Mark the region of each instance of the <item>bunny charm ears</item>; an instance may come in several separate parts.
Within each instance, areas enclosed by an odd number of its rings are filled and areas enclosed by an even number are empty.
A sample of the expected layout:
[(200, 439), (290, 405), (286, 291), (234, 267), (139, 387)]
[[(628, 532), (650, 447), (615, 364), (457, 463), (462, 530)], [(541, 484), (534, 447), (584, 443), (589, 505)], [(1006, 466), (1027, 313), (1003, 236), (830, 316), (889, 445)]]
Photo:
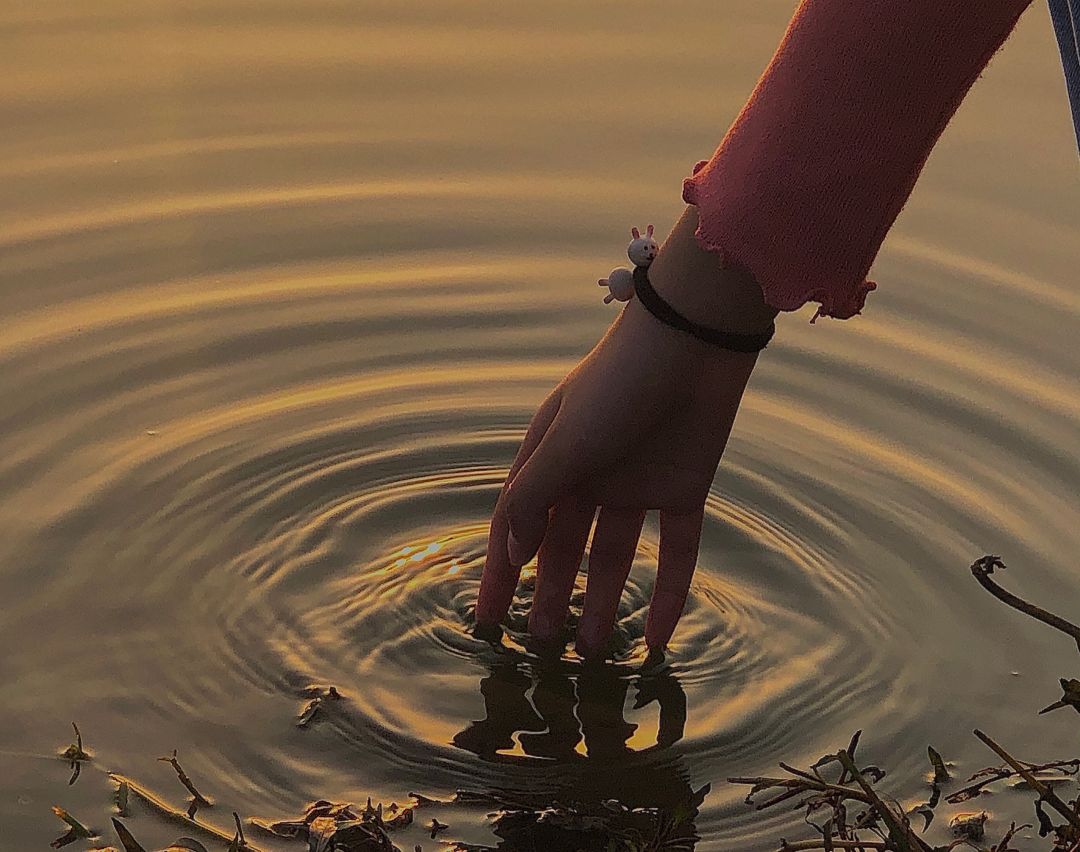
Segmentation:
[(603, 300), (606, 305), (612, 301), (629, 302), (636, 294), (638, 303), (661, 323), (706, 343), (736, 352), (755, 353), (765, 348), (775, 332), (774, 321), (764, 331), (746, 334), (706, 327), (683, 316), (654, 289), (649, 279), (649, 267), (658, 254), (659, 248), (653, 237), (654, 228), (649, 224), (644, 237), (636, 227), (631, 229), (632, 239), (626, 253), (635, 266), (633, 270), (622, 267), (614, 269), (607, 278), (598, 280), (599, 285), (610, 290)]
[[(657, 243), (653, 238), (654, 226), (649, 224), (646, 230), (646, 235), (642, 236), (636, 227), (631, 229), (632, 239), (627, 250), (627, 255), (636, 268), (647, 268), (655, 258), (659, 249)], [(598, 280), (598, 286), (609, 288), (609, 292), (603, 300), (606, 305), (613, 301), (628, 302), (634, 295), (635, 291), (632, 271), (624, 267), (613, 269), (607, 278)]]

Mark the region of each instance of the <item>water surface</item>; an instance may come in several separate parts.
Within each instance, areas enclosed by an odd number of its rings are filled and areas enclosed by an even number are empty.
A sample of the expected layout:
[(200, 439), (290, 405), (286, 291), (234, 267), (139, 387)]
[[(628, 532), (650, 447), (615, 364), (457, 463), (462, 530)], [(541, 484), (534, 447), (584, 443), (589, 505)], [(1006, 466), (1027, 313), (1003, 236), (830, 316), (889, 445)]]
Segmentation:
[[(101, 827), (109, 821), (109, 769), (128, 773), (181, 801), (171, 770), (153, 759), (178, 747), (186, 770), (224, 806), (206, 817), (226, 826), (229, 812), (281, 818), (315, 798), (402, 800), (409, 789), (443, 795), (460, 786), (653, 802), (714, 782), (697, 825), (703, 849), (764, 850), (799, 833), (797, 813), (755, 814), (723, 777), (765, 773), (780, 759), (811, 761), (863, 727), (865, 757), (890, 768), (893, 793), (917, 800), (929, 742), (970, 772), (993, 761), (968, 732), (977, 724), (1033, 760), (1068, 756), (1075, 747), (1075, 717), (1032, 717), (1076, 666), (1070, 643), (988, 599), (966, 571), (978, 555), (999, 552), (1014, 570), (1005, 582), (1064, 614), (1080, 615), (1077, 438), (1080, 434), (1080, 224), (1076, 157), (1048, 14), (1036, 3), (961, 108), (878, 259), (866, 314), (845, 323), (787, 314), (754, 375), (708, 504), (698, 577), (665, 673), (642, 676), (637, 666), (657, 535), (648, 525), (621, 614), (624, 662), (588, 677), (574, 663), (542, 672), (513, 646), (499, 654), (467, 633), (491, 506), (533, 408), (612, 321), (594, 281), (622, 261), (628, 227), (653, 222), (663, 234), (681, 213), (680, 179), (717, 144), (782, 35), (791, 2), (650, 3), (156, 2), (2, 3), (0, 7), (0, 291), (6, 310), (0, 345), (0, 697), (0, 850), (40, 849), (55, 835), (54, 803)], [(96, 761), (73, 788), (56, 754), (74, 718), (88, 736)], [(347, 698), (305, 731), (293, 725), (307, 683), (335, 684)], [(131, 822), (147, 844), (175, 838), (177, 829), (143, 814)]]

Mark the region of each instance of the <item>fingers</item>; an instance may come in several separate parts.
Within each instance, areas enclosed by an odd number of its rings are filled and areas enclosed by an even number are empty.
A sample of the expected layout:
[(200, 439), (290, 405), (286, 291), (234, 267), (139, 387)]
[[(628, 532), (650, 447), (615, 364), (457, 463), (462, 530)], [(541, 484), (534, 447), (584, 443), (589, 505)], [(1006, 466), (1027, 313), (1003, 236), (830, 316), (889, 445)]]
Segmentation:
[(514, 480), (522, 467), (529, 459), (540, 444), (557, 415), (562, 403), (561, 395), (557, 389), (547, 397), (538, 408), (531, 420), (528, 428), (509, 471), (504, 489)]
[(646, 643), (650, 650), (663, 648), (671, 638), (684, 606), (696, 565), (705, 506), (701, 505), (688, 512), (661, 511), (658, 569), (656, 582), (651, 599), (646, 626)]
[(529, 622), (530, 633), (537, 639), (553, 639), (558, 635), (565, 621), (574, 584), (581, 562), (596, 509), (594, 505), (571, 500), (558, 503), (551, 513), (545, 537), (539, 551), (537, 575)]
[(589, 555), (589, 566), (586, 595), (576, 638), (576, 649), (582, 657), (596, 656), (602, 652), (611, 633), (624, 586), (632, 565), (645, 515), (644, 509), (618, 509), (603, 507), (600, 512)]
[(497, 625), (505, 617), (516, 589), (522, 563), (512, 564), (508, 552), (509, 525), (506, 510), (507, 487), (540, 443), (558, 412), (560, 401), (559, 393), (553, 393), (541, 404), (532, 420), (516, 456), (498, 500), (490, 525), (486, 556), (475, 613), (476, 623), (482, 626)]
[(588, 456), (587, 437), (579, 434), (579, 430), (564, 423), (557, 414), (537, 446), (510, 482), (506, 496), (506, 511), (510, 528), (507, 545), (510, 564), (520, 567), (537, 553), (545, 536), (551, 507), (571, 490)]
[(478, 626), (489, 627), (499, 624), (509, 609), (517, 585), (520, 569), (512, 566), (507, 553), (507, 538), (509, 527), (500, 501), (491, 520), (485, 560), (475, 611), (475, 619)]

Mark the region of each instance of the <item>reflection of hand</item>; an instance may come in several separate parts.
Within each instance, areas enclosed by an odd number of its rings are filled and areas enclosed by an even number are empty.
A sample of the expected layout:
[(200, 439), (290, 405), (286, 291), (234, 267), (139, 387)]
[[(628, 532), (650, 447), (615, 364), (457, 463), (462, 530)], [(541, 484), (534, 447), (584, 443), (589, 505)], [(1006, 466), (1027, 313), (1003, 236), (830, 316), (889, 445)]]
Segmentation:
[(616, 666), (585, 668), (574, 678), (553, 668), (545, 668), (533, 679), (513, 663), (496, 666), (480, 683), (487, 718), (473, 723), (454, 737), (454, 744), (489, 760), (516, 760), (512, 756), (499, 754), (513, 749), (516, 739), (527, 757), (575, 763), (587, 757), (608, 759), (632, 753), (627, 743), (638, 726), (627, 722), (623, 712), (629, 687), (636, 688), (635, 710), (657, 702), (659, 718), (657, 744), (651, 748), (671, 746), (682, 737), (686, 719), (686, 696), (675, 676), (666, 670), (643, 673), (629, 678)]
[(480, 680), (480, 690), (485, 702), (486, 718), (482, 721), (473, 723), (454, 737), (454, 744), (486, 759), (494, 759), (499, 751), (508, 750), (513, 747), (515, 734), (522, 731), (543, 731), (546, 723), (536, 712), (527, 697), (527, 692), (532, 686), (532, 679), (513, 663), (506, 663), (493, 668), (490, 674)]
[(687, 717), (687, 699), (684, 691), (676, 678), (666, 670), (642, 674), (637, 683), (637, 695), (634, 705), (634, 709), (640, 709), (654, 702), (658, 703), (659, 711), (657, 742), (658, 747), (668, 747), (683, 738)]
[[(530, 617), (530, 631), (539, 638), (552, 638), (559, 634), (596, 510), (600, 507), (589, 558), (589, 580), (576, 642), (583, 656), (599, 653), (609, 637), (647, 508), (660, 510), (660, 547), (658, 572), (645, 633), (650, 649), (667, 643), (681, 613), (696, 563), (704, 503), (757, 355), (713, 347), (657, 321), (636, 299), (629, 302), (602, 340), (542, 403), (533, 418), (494, 510), (476, 615), (478, 625), (498, 625), (511, 603), (521, 566), (539, 552), (537, 582)], [(762, 330), (777, 312), (763, 304), (760, 288), (744, 274), (719, 268), (717, 258), (697, 247), (693, 234), (697, 219), (691, 207), (663, 246), (649, 273), (653, 286), (693, 320), (720, 328), (715, 316), (724, 316), (727, 329), (743, 332)]]

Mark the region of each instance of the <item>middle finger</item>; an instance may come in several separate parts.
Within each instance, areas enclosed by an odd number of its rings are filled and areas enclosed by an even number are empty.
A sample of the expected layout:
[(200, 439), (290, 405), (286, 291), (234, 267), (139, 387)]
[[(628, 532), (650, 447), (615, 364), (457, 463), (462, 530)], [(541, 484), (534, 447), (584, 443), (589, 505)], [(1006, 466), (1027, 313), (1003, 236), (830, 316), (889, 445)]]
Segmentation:
[(612, 631), (623, 589), (632, 565), (646, 512), (642, 509), (619, 509), (605, 506), (601, 508), (589, 553), (589, 564), (586, 594), (576, 640), (577, 652), (585, 657), (595, 656), (602, 650)]
[(596, 508), (592, 503), (575, 500), (563, 500), (553, 508), (539, 553), (535, 588), (529, 621), (529, 632), (538, 639), (551, 639), (556, 637), (564, 624), (575, 579), (580, 567)]

